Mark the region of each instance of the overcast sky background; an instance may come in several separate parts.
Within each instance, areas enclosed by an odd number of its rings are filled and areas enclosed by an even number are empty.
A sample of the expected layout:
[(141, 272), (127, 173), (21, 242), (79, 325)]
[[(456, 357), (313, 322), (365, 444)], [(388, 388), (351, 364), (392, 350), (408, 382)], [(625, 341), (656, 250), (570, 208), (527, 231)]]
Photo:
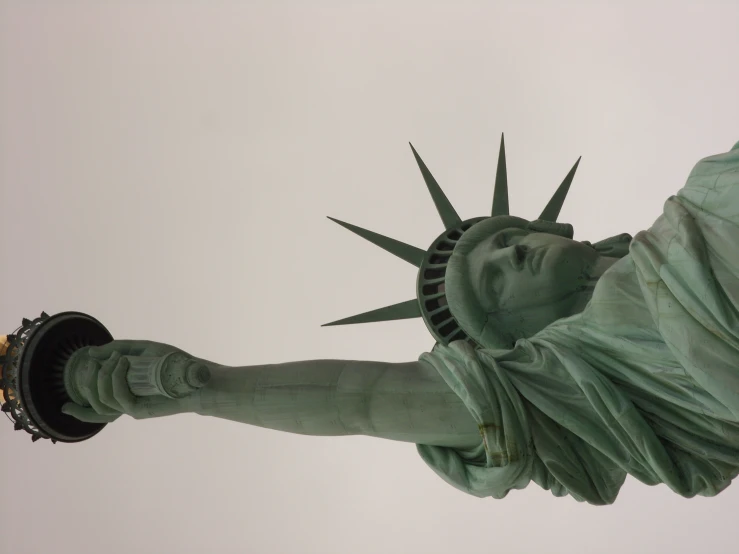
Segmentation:
[[(520, 217), (535, 218), (579, 155), (584, 156), (560, 219), (574, 224), (576, 238), (592, 241), (649, 227), (701, 157), (727, 151), (739, 138), (739, 5), (735, 2), (374, 2), (209, 2), (0, 2), (0, 233), (5, 251), (0, 280), (0, 326), (5, 333), (42, 311), (82, 310), (100, 319), (116, 337), (164, 341), (223, 364), (244, 365), (322, 358), (410, 361), (433, 345), (421, 320), (320, 329), (325, 322), (410, 298), (415, 293), (415, 269), (326, 220), (327, 214), (426, 248), (442, 228), (406, 141), (412, 141), (464, 219), (489, 213), (500, 134), (506, 132), (511, 210)], [(447, 485), (425, 466), (412, 445), (362, 437), (324, 438), (297, 436), (189, 414), (144, 421), (123, 417), (90, 441), (71, 445), (32, 442), (8, 423), (0, 425), (0, 552), (9, 554), (84, 553), (363, 553), (533, 552), (643, 553), (732, 552), (738, 543), (739, 483), (713, 499), (681, 499), (664, 486), (648, 487), (629, 478), (614, 506), (596, 508), (531, 487), (500, 501), (470, 497)]]

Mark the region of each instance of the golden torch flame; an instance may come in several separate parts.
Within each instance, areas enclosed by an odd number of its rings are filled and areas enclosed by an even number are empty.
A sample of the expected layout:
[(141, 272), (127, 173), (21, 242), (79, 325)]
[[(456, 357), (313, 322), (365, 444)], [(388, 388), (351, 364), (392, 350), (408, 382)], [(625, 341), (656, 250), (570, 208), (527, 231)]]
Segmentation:
[[(6, 354), (10, 343), (7, 339), (7, 335), (0, 335), (0, 357)], [(5, 398), (4, 392), (0, 392), (0, 402), (3, 403), (8, 402), (8, 398)], [(3, 368), (4, 370), (3, 364), (0, 364), (0, 379), (3, 374)]]

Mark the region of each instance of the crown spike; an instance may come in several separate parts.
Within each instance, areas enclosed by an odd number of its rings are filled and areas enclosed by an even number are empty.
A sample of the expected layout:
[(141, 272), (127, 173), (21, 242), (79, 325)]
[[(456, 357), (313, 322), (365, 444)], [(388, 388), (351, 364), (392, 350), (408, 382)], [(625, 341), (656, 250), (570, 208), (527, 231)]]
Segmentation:
[(351, 224), (343, 222), (331, 217), (327, 218), (346, 228), (376, 245), (410, 263), (416, 267), (420, 268), (426, 252), (418, 248), (385, 236), (373, 232)]
[(411, 143), (409, 143), (417, 163), (440, 216), (446, 229), (450, 229), (458, 226), (462, 221), (458, 214), (429, 170)]
[(509, 209), (506, 160), (505, 152), (504, 133), (501, 138), (495, 183), (492, 207), (491, 215), (492, 217), (504, 215), (509, 215)]
[(556, 222), (558, 216), (563, 205), (581, 158), (580, 156), (556, 191), (541, 214), (538, 219), (545, 221)]
[(346, 318), (322, 325), (322, 327), (329, 326), (387, 321), (405, 319), (418, 318), (422, 315), (418, 300), (414, 298), (410, 300), (377, 309)]

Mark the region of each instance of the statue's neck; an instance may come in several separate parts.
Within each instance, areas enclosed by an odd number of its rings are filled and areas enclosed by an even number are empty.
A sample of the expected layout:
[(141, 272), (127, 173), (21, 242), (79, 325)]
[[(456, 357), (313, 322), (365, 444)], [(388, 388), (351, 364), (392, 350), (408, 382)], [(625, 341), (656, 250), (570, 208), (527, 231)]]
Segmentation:
[(602, 276), (618, 259), (615, 258), (599, 256), (588, 272), (589, 276), (581, 291), (576, 296), (572, 309), (572, 315), (582, 312), (590, 301), (596, 286)]
[(559, 299), (544, 306), (534, 304), (525, 308), (516, 310), (511, 319), (511, 312), (495, 314), (494, 319), (497, 329), (507, 329), (513, 341), (520, 338), (531, 337), (557, 320), (577, 315), (585, 310), (592, 297), (597, 284), (602, 275), (619, 259), (597, 256), (586, 270), (584, 279), (578, 282), (578, 290), (566, 294)]

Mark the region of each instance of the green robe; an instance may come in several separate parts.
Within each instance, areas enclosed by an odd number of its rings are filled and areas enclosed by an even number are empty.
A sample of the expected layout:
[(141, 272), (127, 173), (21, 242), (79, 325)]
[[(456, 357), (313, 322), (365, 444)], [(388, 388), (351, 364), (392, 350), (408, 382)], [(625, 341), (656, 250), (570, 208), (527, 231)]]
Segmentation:
[(446, 481), (469, 494), (499, 498), (534, 481), (557, 496), (567, 495), (595, 504), (612, 504), (628, 473), (648, 485), (663, 483), (682, 496), (713, 496), (725, 489), (739, 472), (739, 142), (730, 152), (702, 159), (692, 171), (684, 188), (666, 201), (663, 213), (650, 229), (636, 234), (626, 255), (601, 277), (584, 312), (558, 321), (528, 340), (519, 340), (513, 350), (475, 350), (461, 341), (420, 356), (433, 365), (463, 401), (478, 422), (483, 440), (478, 450), (469, 451), (418, 444), (420, 456)]

